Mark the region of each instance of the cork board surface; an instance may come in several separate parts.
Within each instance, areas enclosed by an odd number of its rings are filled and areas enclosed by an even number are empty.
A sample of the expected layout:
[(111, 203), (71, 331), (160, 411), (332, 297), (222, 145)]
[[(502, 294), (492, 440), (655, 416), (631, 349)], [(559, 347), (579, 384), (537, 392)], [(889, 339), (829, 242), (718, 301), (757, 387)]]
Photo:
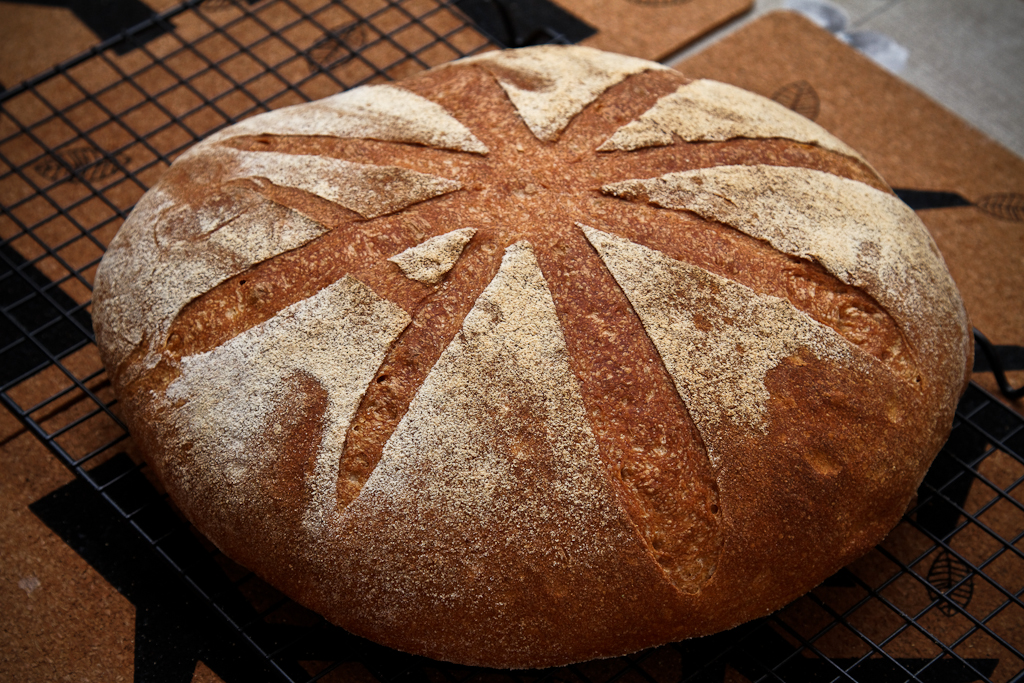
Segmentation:
[(557, 0), (559, 4), (598, 30), (597, 34), (583, 41), (583, 45), (653, 60), (661, 60), (733, 18), (749, 10), (754, 0)]
[[(134, 543), (40, 443), (5, 410), (0, 410), (0, 458), (5, 465), (0, 487), (0, 628), (5, 642), (0, 657), (0, 679), (29, 681), (74, 680), (156, 680), (204, 682), (270, 679), (241, 644), (219, 630), (177, 578)], [(735, 83), (787, 103), (816, 120), (863, 153), (895, 187), (958, 193), (974, 204), (921, 212), (963, 291), (975, 323), (997, 344), (1024, 344), (1020, 318), (1023, 223), (992, 215), (1000, 206), (1012, 219), (1013, 197), (1024, 193), (1024, 163), (838, 41), (793, 14), (767, 16), (679, 66), (685, 74)], [(886, 555), (876, 550), (850, 567), (850, 573), (874, 586), (893, 575), (893, 559), (914, 564), (920, 576), (956, 575), (957, 564), (916, 529), (902, 523), (884, 543)], [(777, 648), (794, 643), (793, 632), (808, 638), (832, 619), (820, 604), (841, 612), (865, 597), (850, 576), (838, 576), (807, 598), (799, 600), (779, 614)], [(50, 431), (84, 420), (59, 438), (62, 448), (82, 454), (111, 441), (118, 429), (102, 416), (88, 417), (90, 406), (73, 391), (38, 417)], [(1003, 538), (1015, 538), (1024, 527), (1020, 508), (994, 496), (993, 489), (976, 481), (962, 490), (962, 506)], [(991, 638), (975, 634), (956, 649), (995, 681), (1011, 680), (1022, 664)], [(882, 602), (870, 599), (847, 620), (851, 626), (878, 642), (891, 636), (904, 623)], [(11, 393), (20, 405), (31, 405), (68, 388), (67, 378), (51, 367)], [(904, 577), (886, 587), (884, 597), (909, 615), (925, 608), (934, 599), (920, 582)], [(910, 627), (886, 645), (885, 653), (904, 662), (937, 655), (930, 637)], [(644, 660), (644, 676), (659, 681), (678, 681), (691, 666), (675, 649), (661, 649)], [(999, 545), (977, 526), (966, 526), (949, 545), (976, 565), (986, 560)], [(978, 468), (992, 486), (1011, 491), (1024, 472), (1020, 462), (997, 451)], [(838, 627), (815, 645), (832, 658), (858, 658), (872, 652), (848, 627)], [(944, 643), (953, 643), (971, 627), (964, 616), (932, 609), (919, 622)], [(1006, 552), (988, 564), (987, 575), (1013, 592), (1024, 588), (1024, 561)], [(992, 618), (989, 626), (1015, 648), (1024, 649), (1024, 611), (1012, 605)], [(964, 604), (974, 615), (986, 615), (1006, 598), (994, 584), (977, 577)], [(739, 653), (707, 679), (740, 683), (759, 676)], [(65, 367), (83, 379), (99, 371), (94, 346), (65, 358)], [(342, 665), (324, 681), (377, 681), (355, 660)], [(125, 462), (133, 451), (128, 440), (96, 459), (93, 471)], [(582, 668), (591, 680), (605, 680), (620, 670), (613, 661)], [(101, 375), (89, 383), (103, 401), (111, 400)], [(253, 593), (245, 597), (265, 605), (276, 597)], [(987, 445), (962, 437), (964, 449), (985, 449)], [(698, 643), (684, 650), (697, 658), (706, 647)], [(995, 195), (1011, 196), (1003, 205), (984, 200)], [(954, 525), (963, 519), (954, 515), (942, 524)], [(559, 680), (579, 680), (566, 672)], [(975, 376), (983, 385), (990, 376)]]
[(0, 559), (0, 629), (4, 643), (0, 661), (0, 678), (5, 680), (56, 681), (70, 675), (75, 680), (132, 681), (135, 615), (133, 605), (31, 511), (30, 505), (73, 481), (73, 476), (6, 409), (0, 409), (0, 452), (5, 474), (0, 479)]
[[(0, 92), (88, 49), (108, 38), (177, 4), (174, 0), (107, 0), (95, 3), (66, 0), (33, 3), (20, 0), (0, 0)], [(150, 36), (160, 34), (159, 29)]]
[[(0, 0), (0, 92), (87, 50), (101, 41), (179, 4), (174, 0), (106, 0), (101, 3), (76, 2), (69, 0), (34, 4), (17, 0)], [(749, 9), (754, 0), (556, 0), (557, 4), (598, 31), (582, 44), (654, 60), (662, 59)], [(206, 0), (201, 6), (205, 13), (215, 15), (228, 9), (233, 4), (250, 6), (256, 10), (263, 0)], [(179, 20), (173, 19), (139, 36), (140, 42), (147, 43), (168, 32)], [(319, 16), (326, 30), (321, 38), (330, 38), (346, 28), (344, 24)], [(316, 16), (324, 2), (297, 0), (296, 6)], [(241, 43), (248, 44), (245, 26), (235, 36)], [(357, 0), (343, 4), (350, 6), (366, 5)], [(411, 5), (407, 2), (394, 2), (396, 6)]]
[[(787, 12), (775, 12), (756, 21), (675, 67), (690, 77), (724, 81), (773, 98), (805, 114), (864, 155), (894, 189), (954, 193), (966, 200), (963, 205), (917, 211), (940, 249), (964, 299), (972, 323), (996, 345), (1024, 345), (1024, 161), (970, 126), (964, 121), (801, 16)], [(990, 391), (998, 391), (992, 373), (975, 373), (973, 379)], [(1007, 373), (1012, 386), (1024, 385), (1024, 371)], [(1024, 409), (1024, 399), (1013, 403), (1018, 412)]]

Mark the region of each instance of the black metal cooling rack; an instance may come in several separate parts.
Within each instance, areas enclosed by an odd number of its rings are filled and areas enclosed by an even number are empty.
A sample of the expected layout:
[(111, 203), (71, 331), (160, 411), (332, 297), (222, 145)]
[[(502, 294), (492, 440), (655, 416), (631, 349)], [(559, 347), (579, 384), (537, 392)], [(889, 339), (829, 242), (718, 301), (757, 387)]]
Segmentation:
[[(190, 0), (0, 95), (0, 400), (76, 477), (76, 483), (38, 502), (32, 509), (136, 604), (137, 633), (165, 613), (211, 640), (193, 646), (183, 665), (145, 638), (136, 638), (136, 680), (191, 680), (191, 666), (200, 657), (226, 682), (258, 680), (476, 681), (493, 679), (594, 682), (741, 681), (1024, 681), (1024, 420), (974, 384), (959, 405), (953, 433), (919, 490), (919, 500), (892, 534), (876, 549), (779, 613), (716, 636), (674, 644), (626, 657), (543, 671), (494, 673), (404, 655), (351, 636), (294, 604), (217, 552), (183, 522), (146, 478), (146, 469), (125, 455), (130, 442), (93, 341), (89, 312), (93, 276), (102, 252), (134, 204), (176, 156), (207, 134), (253, 113), (321, 97), (370, 81), (398, 78), (497, 44), (447, 0)], [(558, 40), (560, 31), (519, 26), (516, 33)], [(141, 575), (161, 577), (149, 601), (140, 594)], [(497, 17), (511, 36), (507, 12)], [(181, 596), (172, 610), (165, 595)]]

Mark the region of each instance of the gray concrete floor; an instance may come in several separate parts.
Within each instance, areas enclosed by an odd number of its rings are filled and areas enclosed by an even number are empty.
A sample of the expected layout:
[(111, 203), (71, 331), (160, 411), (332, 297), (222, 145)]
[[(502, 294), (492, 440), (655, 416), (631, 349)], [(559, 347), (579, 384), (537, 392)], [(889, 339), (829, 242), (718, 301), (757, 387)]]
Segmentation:
[(809, 0), (757, 0), (751, 12), (692, 45), (667, 62), (673, 64), (697, 52), (765, 13), (784, 8), (796, 9), (817, 17), (820, 23), (831, 22), (830, 29), (842, 29), (851, 44), (864, 43), (869, 57), (873, 54), (892, 71), (1018, 155), (1024, 158), (1024, 0), (831, 0), (824, 2)]

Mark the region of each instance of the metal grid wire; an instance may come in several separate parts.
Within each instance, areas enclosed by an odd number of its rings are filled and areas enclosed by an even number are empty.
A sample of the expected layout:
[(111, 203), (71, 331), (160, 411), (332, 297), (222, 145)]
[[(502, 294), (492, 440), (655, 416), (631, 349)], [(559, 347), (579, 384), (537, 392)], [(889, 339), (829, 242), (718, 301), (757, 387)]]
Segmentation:
[(220, 554), (182, 522), (127, 454), (129, 439), (93, 341), (89, 312), (93, 277), (103, 250), (142, 193), (182, 151), (209, 133), (251, 114), (328, 95), (363, 83), (402, 77), (494, 45), (446, 0), (350, 0), (343, 5), (323, 0), (195, 0), (185, 3), (0, 96), (0, 401), (63, 463), (88, 484), (253, 647), (252, 655), (289, 682), (344, 678), (353, 666), (379, 680), (471, 681), (494, 678), (585, 682), (632, 681), (1017, 681), (1024, 680), (1024, 420), (973, 384), (959, 406), (952, 436), (922, 485), (917, 503), (890, 536), (873, 551), (779, 613), (717, 636), (669, 645), (632, 656), (537, 672), (486, 672), (404, 655), (350, 636), (293, 603)]

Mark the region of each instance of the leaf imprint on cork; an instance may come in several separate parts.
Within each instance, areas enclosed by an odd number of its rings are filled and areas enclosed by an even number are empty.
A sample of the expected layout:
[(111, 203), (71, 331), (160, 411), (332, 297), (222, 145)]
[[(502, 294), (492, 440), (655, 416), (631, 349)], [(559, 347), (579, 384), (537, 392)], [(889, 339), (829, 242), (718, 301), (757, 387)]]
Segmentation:
[(437, 284), (452, 268), (464, 249), (477, 231), (472, 228), (466, 228), (433, 237), (388, 259), (397, 265), (407, 277), (425, 284)]
[(663, 360), (706, 445), (711, 462), (717, 469), (726, 438), (723, 422), (764, 433), (768, 432), (767, 409), (770, 396), (765, 384), (766, 374), (788, 357), (805, 350), (817, 358), (850, 363), (849, 341), (794, 307), (788, 300), (756, 293), (749, 288), (620, 237), (580, 225), (585, 234), (626, 295)]
[(274, 434), (275, 407), (288, 400), (286, 379), (298, 372), (314, 378), (327, 391), (328, 401), (324, 430), (309, 487), (312, 500), (306, 514), (306, 526), (316, 527), (330, 518), (337, 504), (336, 492), (339, 464), (348, 427), (367, 388), (390, 347), (410, 321), (409, 314), (348, 275), (313, 296), (289, 306), (269, 320), (246, 331), (213, 350), (182, 359), (181, 376), (170, 385), (165, 395), (171, 402), (184, 401), (178, 417), (180, 430), (195, 446), (196, 457), (205, 460), (204, 467), (217, 472), (230, 484), (245, 485), (260, 469), (259, 457), (280, 451), (280, 444), (259, 443), (262, 434)]

